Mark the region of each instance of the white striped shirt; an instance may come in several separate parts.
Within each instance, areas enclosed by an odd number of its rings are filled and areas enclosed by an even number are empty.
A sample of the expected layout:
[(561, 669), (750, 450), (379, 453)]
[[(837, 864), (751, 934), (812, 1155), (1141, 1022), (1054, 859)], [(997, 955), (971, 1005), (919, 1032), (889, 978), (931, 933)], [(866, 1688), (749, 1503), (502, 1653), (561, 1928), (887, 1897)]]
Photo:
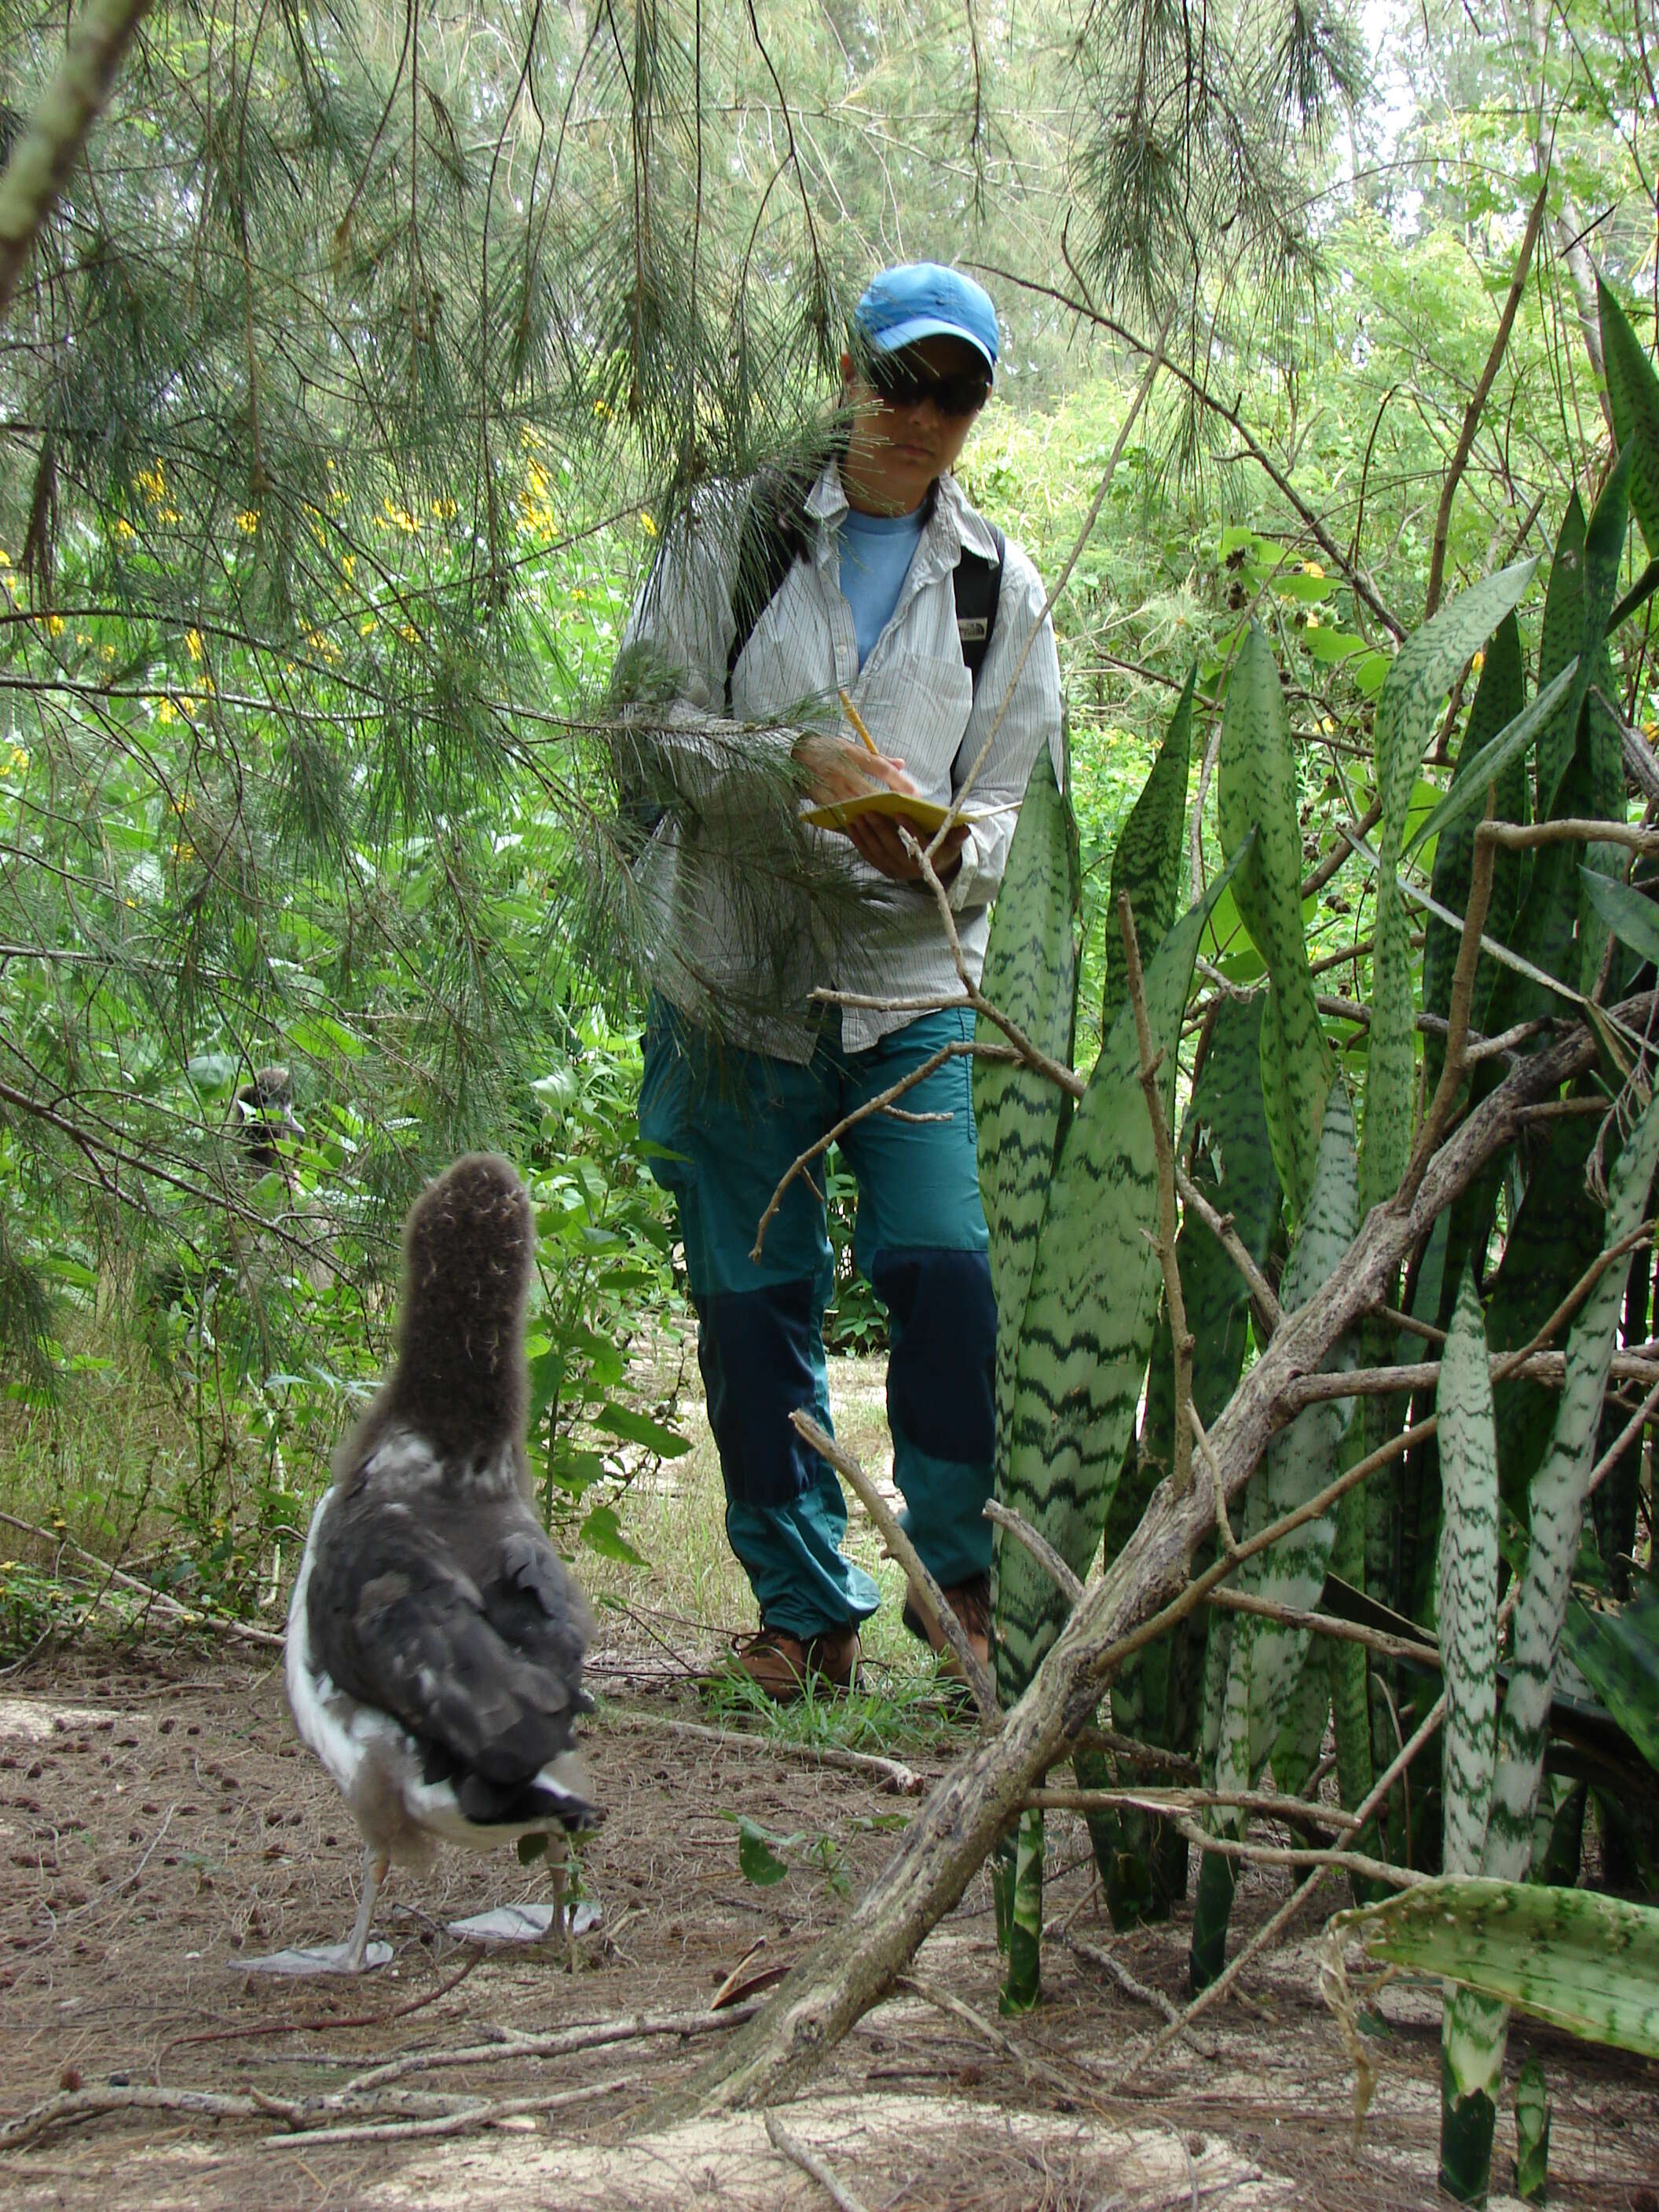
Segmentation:
[[(769, 871), (756, 842), (743, 841), (744, 767), (752, 811), (758, 773), (777, 781), (801, 727), (845, 729), (836, 694), (845, 690), (882, 752), (902, 761), (923, 799), (946, 805), (960, 792), (988, 736), (995, 736), (965, 803), (973, 821), (949, 895), (967, 965), (978, 981), (988, 931), (988, 906), (1004, 873), (1018, 805), (1040, 744), (1046, 741), (1062, 775), (1059, 665), (1040, 579), (1024, 552), (1007, 543), (994, 629), (975, 689), (961, 657), (953, 574), (963, 547), (994, 561), (995, 538), (949, 474), (942, 477), (894, 612), (860, 670), (851, 610), (839, 586), (838, 530), (848, 503), (832, 459), (805, 502), (811, 543), (759, 618), (732, 672), (728, 720), (726, 669), (737, 624), (731, 599), (748, 486), (709, 495), (668, 540), (633, 610), (624, 644), (647, 643), (674, 674), (675, 702), (646, 713), (655, 735), (677, 755), (675, 781), (699, 803), (662, 821), (642, 864), (640, 881), (653, 913), (652, 982), (684, 1012), (739, 1042), (797, 1062), (810, 1059), (823, 1018), (807, 995), (817, 986), (887, 1001), (956, 995), (961, 988), (933, 896), (922, 885), (894, 883), (865, 864), (844, 836), (815, 832), (860, 895), (854, 920), (835, 926), (823, 898)], [(843, 1008), (842, 1043), (857, 1052), (915, 1018), (914, 1009)]]

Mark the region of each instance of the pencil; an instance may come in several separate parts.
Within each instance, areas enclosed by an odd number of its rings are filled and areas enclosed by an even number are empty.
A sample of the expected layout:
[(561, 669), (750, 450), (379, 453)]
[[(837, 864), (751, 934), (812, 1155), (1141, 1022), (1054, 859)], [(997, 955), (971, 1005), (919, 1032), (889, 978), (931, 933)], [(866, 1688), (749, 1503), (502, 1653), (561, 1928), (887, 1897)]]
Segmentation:
[(842, 690), (838, 692), (839, 701), (844, 714), (865, 746), (872, 755), (880, 757), (879, 752), (867, 728), (846, 691)]

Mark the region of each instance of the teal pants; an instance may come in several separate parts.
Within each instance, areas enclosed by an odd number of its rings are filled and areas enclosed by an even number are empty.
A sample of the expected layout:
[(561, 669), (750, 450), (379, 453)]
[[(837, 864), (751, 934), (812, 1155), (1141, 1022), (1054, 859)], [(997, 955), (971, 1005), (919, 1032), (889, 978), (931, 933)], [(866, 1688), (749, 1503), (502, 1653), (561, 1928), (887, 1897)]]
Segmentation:
[[(727, 1536), (754, 1589), (765, 1625), (805, 1638), (866, 1618), (878, 1603), (876, 1583), (842, 1554), (847, 1514), (839, 1480), (789, 1425), (796, 1407), (830, 1428), (822, 1327), (834, 1274), (823, 1206), (811, 1183), (798, 1176), (767, 1229), (760, 1261), (750, 1257), (759, 1219), (791, 1163), (837, 1122), (949, 1043), (971, 1036), (970, 1017), (956, 1009), (926, 1015), (860, 1053), (844, 1052), (834, 1018), (806, 1066), (714, 1043), (659, 1000), (647, 1023), (640, 1121), (656, 1179), (675, 1194), (699, 1329), (699, 1358), (726, 1492)], [(887, 1403), (903, 1522), (924, 1563), (947, 1589), (988, 1570), (991, 1534), (981, 1510), (992, 1490), (995, 1317), (978, 1179), (968, 1058), (947, 1060), (898, 1102), (916, 1121), (878, 1111), (846, 1131), (839, 1146), (859, 1185), (854, 1259), (888, 1310), (890, 1338)]]

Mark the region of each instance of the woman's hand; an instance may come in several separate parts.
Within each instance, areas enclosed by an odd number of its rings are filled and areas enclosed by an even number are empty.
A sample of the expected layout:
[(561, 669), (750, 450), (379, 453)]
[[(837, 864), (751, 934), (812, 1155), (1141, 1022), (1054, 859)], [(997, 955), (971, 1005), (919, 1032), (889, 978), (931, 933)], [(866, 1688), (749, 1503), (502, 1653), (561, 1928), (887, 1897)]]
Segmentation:
[[(872, 790), (884, 788), (908, 796), (921, 796), (915, 781), (898, 759), (873, 753), (857, 742), (829, 733), (806, 732), (795, 743), (794, 756), (805, 772), (809, 788), (817, 804), (830, 805), (868, 795)], [(866, 863), (893, 881), (915, 883), (921, 879), (921, 866), (904, 845), (900, 829), (906, 827), (925, 848), (930, 833), (900, 817), (867, 815), (842, 826), (838, 833), (847, 836)], [(959, 823), (951, 830), (934, 857), (933, 866), (942, 882), (949, 882), (957, 873), (969, 825)]]

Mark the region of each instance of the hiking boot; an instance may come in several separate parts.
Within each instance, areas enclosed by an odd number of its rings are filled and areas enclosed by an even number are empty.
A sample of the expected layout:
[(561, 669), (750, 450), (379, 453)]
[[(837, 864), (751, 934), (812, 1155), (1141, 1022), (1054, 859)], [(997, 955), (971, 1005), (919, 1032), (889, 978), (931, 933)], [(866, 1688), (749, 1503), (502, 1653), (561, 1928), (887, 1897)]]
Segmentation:
[[(942, 1592), (982, 1665), (990, 1669), (990, 1599), (988, 1574), (983, 1574)], [(902, 1612), (902, 1625), (915, 1638), (927, 1644), (943, 1658), (942, 1672), (953, 1679), (962, 1679), (961, 1664), (944, 1637), (917, 1603), (914, 1592)]]
[(856, 1626), (851, 1624), (804, 1639), (778, 1629), (764, 1627), (737, 1650), (728, 1673), (745, 1677), (775, 1703), (787, 1704), (799, 1701), (806, 1693), (809, 1677), (832, 1693), (843, 1695), (858, 1688), (861, 1645)]

